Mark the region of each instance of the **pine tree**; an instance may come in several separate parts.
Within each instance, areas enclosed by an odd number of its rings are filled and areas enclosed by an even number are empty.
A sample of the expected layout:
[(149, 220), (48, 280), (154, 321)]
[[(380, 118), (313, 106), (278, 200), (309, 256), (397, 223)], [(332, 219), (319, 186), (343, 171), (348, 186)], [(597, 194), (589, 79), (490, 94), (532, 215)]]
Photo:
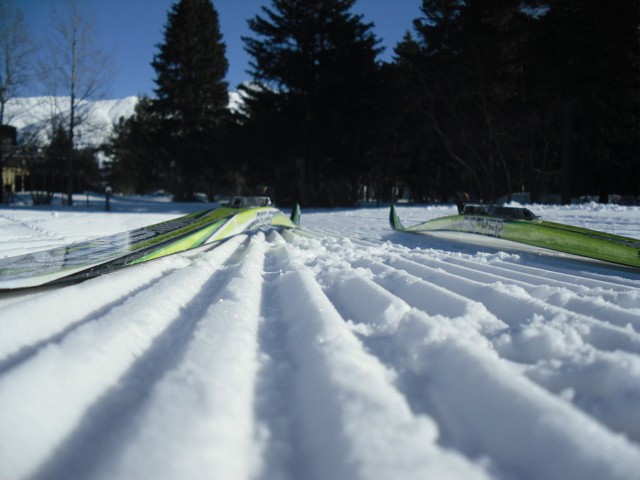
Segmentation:
[[(274, 176), (269, 179), (277, 184), (278, 177), (297, 180), (296, 192), (288, 192), (303, 201), (326, 204), (353, 203), (371, 165), (371, 139), (375, 138), (379, 81), (379, 70), (376, 58), (379, 52), (378, 41), (372, 31), (372, 25), (364, 23), (361, 16), (349, 12), (356, 0), (273, 0), (271, 8), (263, 7), (263, 13), (250, 20), (249, 25), (257, 38), (244, 37), (246, 49), (253, 59), (251, 64), (254, 83), (244, 90), (247, 97), (247, 112), (254, 125), (253, 134), (268, 132), (268, 136), (262, 136), (263, 152), (268, 152), (263, 161), (271, 163)], [(278, 188), (279, 192), (292, 182), (288, 181)]]
[(218, 14), (210, 0), (181, 0), (170, 9), (164, 33), (164, 42), (158, 46), (159, 50), (152, 63), (157, 75), (155, 92), (154, 109), (162, 124), (158, 132), (158, 141), (165, 145), (169, 156), (174, 163), (176, 179), (175, 191), (177, 199), (191, 199), (196, 188), (203, 187), (197, 181), (203, 177), (204, 171), (215, 168), (210, 162), (215, 156), (212, 139), (216, 137), (216, 132), (227, 116), (228, 84), (224, 80), (228, 67), (225, 55), (226, 48), (220, 32)]
[(422, 9), (424, 17), (415, 22), (419, 49), (399, 49), (400, 65), (413, 79), (413, 101), (421, 105), (443, 162), (448, 163), (448, 169), (458, 173), (458, 188), (472, 190), (474, 194), (486, 200), (494, 200), (500, 195), (511, 193), (516, 183), (515, 174), (520, 172), (522, 160), (514, 154), (513, 146), (521, 141), (517, 126), (523, 112), (522, 99), (522, 46), (527, 16), (522, 10), (520, 0), (499, 0), (490, 4), (482, 1), (449, 2), (440, 0), (423, 0)]
[(534, 93), (541, 109), (555, 113), (556, 136), (553, 140), (553, 147), (559, 153), (560, 191), (564, 202), (570, 202), (573, 196), (596, 193), (602, 202), (608, 201), (608, 194), (613, 192), (638, 195), (640, 179), (640, 138), (638, 134), (640, 122), (638, 86), (640, 82), (638, 30), (640, 11), (637, 3), (624, 0), (601, 2), (594, 0), (547, 0), (538, 2), (545, 10), (537, 26), (535, 48), (538, 57), (530, 69), (536, 80)]
[(606, 3), (596, 0), (499, 0), (492, 2), (469, 0), (454, 2), (443, 0), (422, 0), (423, 17), (415, 22), (417, 40), (406, 39), (397, 49), (398, 58), (395, 64), (400, 78), (406, 80), (405, 119), (419, 108), (429, 128), (427, 132), (406, 130), (414, 138), (406, 143), (416, 147), (414, 158), (423, 157), (433, 172), (437, 156), (449, 176), (457, 173), (457, 185), (487, 200), (524, 188), (537, 201), (544, 192), (560, 193), (566, 203), (575, 195), (598, 194), (601, 201), (606, 201), (608, 192), (637, 194), (640, 180), (638, 93), (638, 8), (631, 1), (617, 0)]
[(155, 190), (169, 188), (171, 182), (166, 176), (170, 171), (170, 166), (166, 163), (169, 156), (163, 149), (165, 144), (158, 140), (161, 125), (154, 113), (152, 100), (147, 97), (142, 97), (136, 105), (134, 115), (126, 119), (122, 118), (114, 125), (114, 131), (107, 145), (108, 152), (114, 159), (109, 172), (109, 181), (111, 186), (120, 192), (128, 194), (147, 194)]

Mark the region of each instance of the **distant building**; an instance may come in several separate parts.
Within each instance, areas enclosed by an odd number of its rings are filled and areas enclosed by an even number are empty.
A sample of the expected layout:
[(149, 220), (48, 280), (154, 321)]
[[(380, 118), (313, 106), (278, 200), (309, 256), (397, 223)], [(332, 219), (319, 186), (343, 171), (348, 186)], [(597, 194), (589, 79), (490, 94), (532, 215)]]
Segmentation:
[(16, 146), (17, 142), (17, 129), (9, 125), (0, 125), (0, 151), (2, 155), (2, 177), (3, 183), (2, 187), (5, 193), (9, 195), (16, 192), (24, 191), (29, 175), (27, 170), (19, 160), (8, 156), (8, 152)]
[(28, 171), (23, 164), (23, 159), (15, 158), (9, 158), (3, 162), (2, 175), (4, 186), (4, 191), (9, 194), (23, 192), (29, 189), (30, 176)]

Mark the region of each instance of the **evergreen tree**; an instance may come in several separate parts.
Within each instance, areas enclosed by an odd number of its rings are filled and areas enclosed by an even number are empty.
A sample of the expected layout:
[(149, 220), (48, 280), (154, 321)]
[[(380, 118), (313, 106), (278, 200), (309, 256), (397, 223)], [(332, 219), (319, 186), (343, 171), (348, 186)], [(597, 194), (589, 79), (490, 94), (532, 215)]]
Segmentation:
[(560, 181), (558, 186), (564, 202), (569, 202), (574, 195), (595, 194), (605, 203), (610, 192), (633, 194), (638, 195), (640, 186), (640, 108), (638, 90), (640, 83), (638, 29), (640, 12), (637, 2), (614, 0), (605, 3), (594, 0), (538, 0), (535, 4), (543, 13), (536, 25), (536, 35), (532, 47), (534, 62), (530, 65), (533, 87), (531, 91), (540, 110), (555, 113), (553, 120), (555, 135), (549, 139), (556, 153)]
[(464, 173), (450, 158), (442, 148), (441, 143), (428, 119), (429, 115), (428, 103), (425, 97), (425, 83), (422, 64), (422, 50), (419, 44), (408, 31), (404, 38), (395, 48), (394, 62), (385, 69), (390, 78), (389, 82), (392, 92), (388, 110), (394, 113), (388, 121), (393, 140), (385, 142), (389, 151), (387, 156), (393, 165), (396, 175), (395, 179), (402, 191), (398, 190), (394, 193), (401, 196), (407, 186), (413, 200), (421, 202), (432, 201), (447, 201), (452, 194), (460, 188), (459, 184)]
[(413, 148), (412, 159), (433, 172), (443, 172), (442, 178), (457, 178), (457, 188), (467, 190), (488, 201), (517, 190), (529, 191), (535, 201), (545, 192), (561, 192), (565, 203), (577, 195), (598, 194), (601, 201), (606, 201), (608, 192), (637, 194), (640, 183), (638, 92), (639, 77), (637, 28), (639, 11), (633, 3), (625, 0), (603, 3), (597, 0), (500, 0), (493, 2), (470, 0), (455, 2), (443, 0), (422, 0), (423, 17), (415, 21), (416, 39), (407, 38), (398, 46), (395, 67), (407, 93), (399, 97), (403, 107), (403, 123), (418, 111), (426, 121), (425, 128), (403, 129), (408, 140), (403, 145)]
[[(55, 192), (63, 192), (70, 182), (82, 189), (87, 188), (95, 189), (100, 181), (100, 173), (94, 155), (94, 150), (90, 148), (72, 149), (65, 123), (59, 122), (53, 127), (51, 141), (38, 152), (34, 150), (27, 157), (27, 165), (30, 176), (30, 188), (32, 192), (32, 198), (35, 204), (49, 204)], [(68, 157), (73, 157), (74, 168), (71, 180), (67, 167)]]
[[(517, 126), (525, 109), (522, 104), (523, 48), (527, 15), (522, 11), (520, 0), (501, 0), (490, 4), (482, 1), (449, 2), (440, 0), (423, 0), (422, 10), (424, 17), (416, 21), (417, 46), (405, 41), (398, 49), (398, 66), (404, 70), (408, 79), (412, 98), (407, 101), (418, 104), (428, 125), (428, 133), (420, 132), (422, 136), (431, 139), (432, 145), (422, 145), (427, 151), (424, 156), (432, 159), (436, 154), (444, 168), (456, 176), (458, 184), (451, 189), (468, 190), (486, 200), (494, 200), (500, 195), (511, 195), (524, 162), (514, 146), (522, 142)], [(436, 165), (431, 159), (431, 170), (442, 170), (442, 165)]]
[(207, 171), (213, 170), (215, 165), (210, 162), (216, 157), (216, 132), (227, 117), (228, 85), (224, 80), (228, 67), (225, 52), (226, 48), (220, 32), (218, 14), (210, 0), (181, 0), (170, 8), (164, 34), (164, 42), (158, 46), (159, 50), (152, 63), (157, 75), (155, 92), (158, 98), (153, 101), (154, 114), (159, 118), (156, 141), (164, 147), (169, 160), (173, 165), (176, 177), (175, 193), (177, 199), (191, 199), (196, 188), (206, 187), (199, 182)]
[(70, 144), (68, 132), (62, 124), (59, 123), (53, 128), (52, 137), (48, 145), (44, 149), (44, 155), (35, 157), (31, 159), (29, 167), (30, 174), (32, 178), (32, 197), (35, 204), (49, 204), (55, 192), (57, 191), (61, 192), (65, 190), (65, 184), (69, 183), (68, 173), (66, 166), (69, 157), (73, 156), (74, 153)]
[[(275, 185), (280, 195), (318, 204), (352, 204), (358, 197), (359, 191), (372, 169), (372, 147), (378, 127), (379, 68), (376, 59), (379, 52), (378, 41), (371, 30), (372, 25), (363, 23), (362, 16), (349, 12), (356, 0), (273, 0), (271, 8), (263, 7), (263, 13), (250, 20), (249, 26), (257, 38), (244, 37), (246, 49), (253, 59), (251, 65), (254, 83), (244, 89), (249, 121), (246, 131), (257, 136), (261, 150), (256, 158), (269, 168), (262, 168), (261, 180)], [(287, 191), (292, 179), (297, 185), (294, 191)]]
[(152, 100), (143, 96), (136, 105), (134, 115), (127, 119), (121, 118), (114, 126), (114, 131), (107, 145), (107, 151), (114, 160), (110, 169), (110, 184), (117, 191), (129, 194), (147, 194), (158, 189), (168, 189), (172, 183), (167, 176), (171, 169), (167, 161), (169, 157), (168, 152), (163, 150), (164, 142), (157, 142), (161, 125), (154, 113)]

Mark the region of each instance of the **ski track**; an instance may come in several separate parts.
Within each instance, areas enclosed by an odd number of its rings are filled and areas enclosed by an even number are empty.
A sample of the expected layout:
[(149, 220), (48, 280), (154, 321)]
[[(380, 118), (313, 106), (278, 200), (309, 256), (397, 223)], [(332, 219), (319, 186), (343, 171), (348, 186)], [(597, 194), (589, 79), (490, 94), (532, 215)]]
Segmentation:
[[(640, 472), (640, 278), (636, 272), (531, 252), (516, 252), (491, 245), (480, 247), (435, 237), (394, 233), (387, 226), (388, 209), (308, 213), (303, 219), (304, 232), (272, 231), (236, 236), (211, 251), (172, 256), (64, 288), (0, 295), (0, 479), (191, 479), (212, 478), (275, 480), (422, 479), (632, 479)], [(80, 239), (79, 231), (66, 232), (39, 211), (23, 216), (13, 211), (0, 214), (0, 255)], [(443, 206), (432, 210), (400, 209), (406, 224), (451, 212)]]

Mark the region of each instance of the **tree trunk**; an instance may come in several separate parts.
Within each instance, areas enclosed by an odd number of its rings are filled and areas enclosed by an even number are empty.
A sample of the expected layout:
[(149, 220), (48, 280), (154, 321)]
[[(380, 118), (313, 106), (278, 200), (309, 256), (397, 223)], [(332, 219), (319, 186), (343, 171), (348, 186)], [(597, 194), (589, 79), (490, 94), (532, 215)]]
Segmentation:
[(569, 103), (564, 105), (562, 112), (562, 155), (561, 178), (561, 200), (563, 204), (570, 204), (573, 192), (574, 140), (574, 114), (572, 105)]

